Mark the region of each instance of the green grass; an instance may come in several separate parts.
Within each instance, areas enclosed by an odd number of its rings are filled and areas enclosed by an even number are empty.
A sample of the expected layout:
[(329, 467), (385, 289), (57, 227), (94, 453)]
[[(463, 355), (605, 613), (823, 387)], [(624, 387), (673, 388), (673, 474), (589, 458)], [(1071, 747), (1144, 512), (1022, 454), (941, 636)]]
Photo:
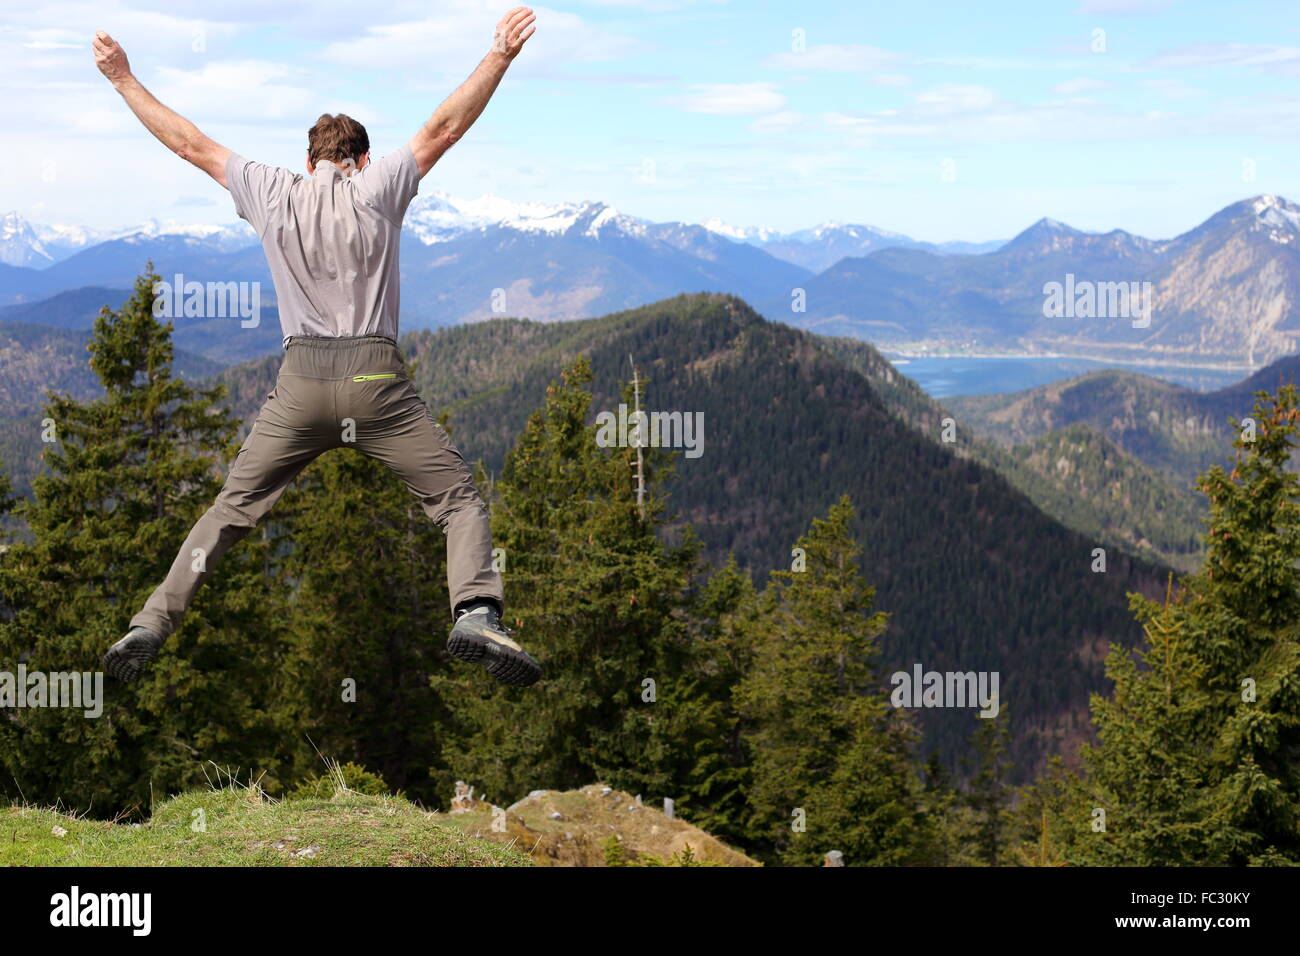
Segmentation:
[[(258, 788), (232, 788), (186, 793), (157, 806), (148, 823), (132, 825), (79, 818), (54, 811), (14, 806), (0, 811), (0, 865), (68, 866), (530, 866), (533, 862), (519, 849), (471, 837), (401, 798), (342, 792), (331, 799), (268, 800)], [(56, 836), (55, 826), (68, 832)]]

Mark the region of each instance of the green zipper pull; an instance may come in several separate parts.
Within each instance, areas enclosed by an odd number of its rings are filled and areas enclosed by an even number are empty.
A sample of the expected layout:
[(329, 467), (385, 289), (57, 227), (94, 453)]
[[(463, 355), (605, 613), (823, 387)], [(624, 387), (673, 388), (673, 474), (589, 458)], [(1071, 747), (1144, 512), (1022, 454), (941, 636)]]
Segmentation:
[(392, 379), (397, 377), (396, 373), (381, 373), (377, 374), (360, 375), (353, 377), (352, 382), (361, 382), (385, 379)]

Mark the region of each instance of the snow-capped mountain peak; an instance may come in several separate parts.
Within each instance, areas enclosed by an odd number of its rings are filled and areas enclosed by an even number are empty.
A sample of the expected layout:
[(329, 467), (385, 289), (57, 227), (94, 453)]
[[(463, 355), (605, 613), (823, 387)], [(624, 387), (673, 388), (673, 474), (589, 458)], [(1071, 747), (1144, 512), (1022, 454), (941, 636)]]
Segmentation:
[(789, 234), (786, 238), (806, 242), (819, 242), (831, 239), (874, 240), (883, 240), (908, 244), (914, 242), (909, 237), (868, 225), (844, 223), (840, 221), (830, 220), (809, 229), (799, 230)]
[(222, 224), (198, 223), (180, 223), (174, 220), (161, 220), (150, 218), (137, 225), (103, 234), (101, 241), (116, 239), (137, 241), (175, 236), (196, 240), (224, 252), (233, 251), (257, 243), (257, 237), (251, 227), (244, 221)]
[(644, 235), (646, 223), (642, 220), (625, 215), (604, 203), (592, 201), (555, 204), (535, 202), (514, 202), (488, 193), (476, 199), (457, 198), (441, 190), (412, 201), (404, 225), (425, 245), (446, 241), (466, 232), (496, 227), (527, 233), (551, 235), (576, 234), (598, 237), (609, 229), (629, 235)]
[(101, 231), (82, 226), (59, 224), (52, 225), (42, 224), (33, 224), (34, 231), (46, 245), (81, 248), (103, 241), (105, 234)]
[(12, 211), (0, 218), (0, 262), (13, 266), (42, 267), (52, 263), (54, 258), (45, 247), (37, 230), (16, 212)]
[(789, 232), (759, 226), (747, 227), (735, 226), (713, 217), (698, 224), (711, 232), (736, 241), (749, 243), (760, 247), (779, 242), (790, 242), (809, 244), (843, 242), (869, 243), (887, 242), (893, 244), (913, 244), (913, 240), (903, 235), (867, 225), (846, 223), (835, 220), (828, 220), (816, 226)]
[(756, 226), (741, 227), (732, 225), (718, 218), (712, 218), (696, 223), (713, 233), (735, 241), (762, 244), (782, 237), (782, 233), (777, 230)]
[(1266, 194), (1257, 197), (1250, 202), (1250, 207), (1254, 217), (1250, 227), (1253, 231), (1265, 231), (1271, 241), (1286, 245), (1294, 244), (1300, 236), (1300, 207), (1276, 195)]
[(173, 236), (179, 236), (224, 252), (234, 251), (256, 243), (256, 234), (244, 221), (224, 224), (201, 223), (193, 224), (153, 218), (129, 227), (107, 230), (72, 225), (30, 223), (15, 211), (0, 217), (0, 261), (10, 265), (42, 269), (99, 243), (115, 240), (139, 242)]

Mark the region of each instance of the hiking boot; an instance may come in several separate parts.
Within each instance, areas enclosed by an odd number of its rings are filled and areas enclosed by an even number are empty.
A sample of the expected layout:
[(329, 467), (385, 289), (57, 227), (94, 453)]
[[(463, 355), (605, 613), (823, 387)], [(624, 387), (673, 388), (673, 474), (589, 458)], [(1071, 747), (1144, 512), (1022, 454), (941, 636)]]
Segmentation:
[(493, 677), (511, 686), (530, 686), (541, 677), (541, 666), (509, 636), (513, 632), (501, 626), (497, 610), (491, 604), (479, 603), (466, 609), (459, 614), (447, 642), (447, 651), (455, 658), (471, 663), (482, 663)]
[(111, 675), (120, 681), (127, 683), (136, 680), (144, 669), (156, 656), (163, 643), (163, 638), (152, 631), (140, 626), (131, 627), (127, 634), (110, 648), (103, 658), (104, 669)]

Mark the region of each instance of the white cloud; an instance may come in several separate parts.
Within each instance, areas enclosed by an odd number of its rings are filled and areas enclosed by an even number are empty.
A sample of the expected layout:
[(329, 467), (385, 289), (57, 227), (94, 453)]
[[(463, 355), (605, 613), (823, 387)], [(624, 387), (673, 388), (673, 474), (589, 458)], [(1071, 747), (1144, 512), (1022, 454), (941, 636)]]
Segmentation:
[(919, 112), (931, 114), (941, 114), (964, 113), (986, 111), (998, 101), (997, 92), (987, 87), (971, 84), (944, 84), (927, 91), (916, 94), (913, 98)]
[(45, 28), (23, 31), (19, 43), (24, 49), (35, 50), (85, 50), (87, 45), (87, 37), (72, 30), (57, 28)]
[(1168, 98), (1177, 99), (1206, 95), (1206, 91), (1188, 85), (1178, 78), (1162, 78), (1142, 81), (1138, 83), (1139, 87), (1151, 90)]
[(900, 115), (899, 111), (887, 110), (872, 114), (857, 114), (837, 112), (821, 113), (819, 118), (827, 129), (849, 135), (849, 146), (858, 146), (879, 138), (898, 137), (914, 138), (937, 135), (944, 131), (942, 127)]
[(803, 114), (791, 111), (781, 111), (762, 116), (749, 125), (746, 129), (757, 134), (765, 134), (789, 132), (794, 130), (808, 128), (811, 124), (810, 118)]
[(95, 71), (91, 44), (96, 30), (107, 30), (123, 47), (137, 73), (157, 63), (177, 64), (193, 62), (204, 54), (204, 48), (234, 38), (241, 30), (237, 25), (212, 20), (210, 7), (205, 16), (187, 18), (164, 12), (125, 8), (113, 3), (57, 3), (24, 7), (13, 5), (6, 9), (0, 34), (0, 77), (48, 69), (62, 73)]
[(1293, 65), (1300, 60), (1300, 48), (1277, 45), (1257, 45), (1225, 42), (1214, 43), (1190, 44), (1153, 57), (1146, 61), (1145, 66), (1161, 68), (1174, 68), (1224, 66), (1274, 68), (1280, 65)]
[[(138, 24), (153, 22), (203, 23), (241, 29), (273, 26), (295, 37), (317, 40), (356, 37), (358, 8), (354, 0), (224, 0), (217, 6), (209, 0), (55, 0), (42, 4), (31, 4), (21, 11), (5, 11), (8, 20), (36, 23), (75, 23), (86, 30), (134, 31)], [(465, 8), (480, 9), (490, 18), (489, 29), (511, 6), (498, 0), (386, 0), (381, 9), (375, 6), (364, 10), (369, 23), (396, 23), (427, 19), (449, 19)], [(160, 41), (166, 36), (155, 35)]]
[(358, 112), (358, 119), (373, 111), (354, 103), (344, 106), (329, 93), (316, 88), (313, 71), (266, 61), (247, 60), (210, 62), (197, 70), (186, 71), (170, 68), (161, 69), (155, 92), (158, 98), (180, 113), (200, 122), (225, 120), (262, 122), (292, 119), (300, 125), (329, 107), (331, 111)]
[(1061, 60), (1035, 60), (1010, 57), (988, 56), (966, 56), (941, 56), (918, 58), (915, 62), (916, 66), (935, 66), (943, 68), (974, 70), (1007, 71), (1016, 70), (1059, 70), (1062, 66)]
[(1090, 77), (1078, 77), (1053, 86), (1052, 92), (1059, 95), (1070, 96), (1113, 88), (1116, 84), (1112, 82)]
[[(499, 3), (488, 5), (478, 0), (459, 0), (437, 15), (418, 20), (369, 26), (358, 36), (329, 43), (320, 56), (326, 61), (343, 67), (372, 70), (414, 70), (426, 75), (467, 74), (491, 48), (494, 28), (502, 13)], [(511, 67), (511, 75), (529, 75), (537, 71), (553, 71), (553, 64), (607, 62), (629, 55), (639, 44), (634, 38), (597, 27), (572, 13), (534, 6), (536, 29)]]
[(692, 87), (694, 92), (680, 96), (667, 98), (666, 103), (688, 112), (724, 115), (750, 115), (780, 110), (786, 104), (786, 97), (775, 89), (775, 84), (767, 82), (732, 84), (697, 84)]
[(811, 46), (802, 52), (784, 52), (766, 57), (761, 64), (766, 67), (805, 71), (834, 72), (862, 72), (877, 71), (893, 67), (903, 60), (902, 54), (873, 46), (824, 44)]
[(917, 104), (898, 110), (826, 113), (819, 116), (826, 130), (839, 134), (835, 145), (856, 149), (874, 145), (883, 139), (940, 139), (949, 146), (1019, 143), (1077, 143), (1094, 145), (1105, 142), (1149, 141), (1181, 137), (1216, 137), (1250, 135), (1266, 129), (1274, 136), (1300, 135), (1300, 97), (1248, 98), (1224, 101), (1216, 112), (1200, 115), (1156, 109), (1126, 109), (1120, 106), (1079, 99), (1033, 104), (1023, 104), (1000, 100), (982, 109), (964, 111), (947, 108), (962, 98), (941, 97), (943, 110)]

